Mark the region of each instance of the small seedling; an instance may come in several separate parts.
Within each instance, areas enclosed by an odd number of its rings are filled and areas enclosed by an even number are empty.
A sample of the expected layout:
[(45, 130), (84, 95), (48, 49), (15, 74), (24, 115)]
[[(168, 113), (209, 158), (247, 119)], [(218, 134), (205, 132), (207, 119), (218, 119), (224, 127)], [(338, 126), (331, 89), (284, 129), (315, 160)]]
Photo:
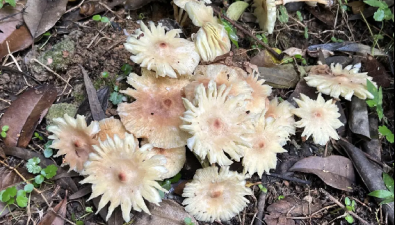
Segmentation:
[(391, 176), (386, 173), (383, 173), (383, 180), (388, 190), (377, 190), (370, 193), (367, 195), (382, 199), (384, 200), (379, 204), (387, 204), (393, 202), (394, 202), (394, 180)]
[(235, 27), (234, 27), (226, 20), (221, 18), (222, 25), (224, 26), (226, 31), (227, 31), (229, 38), (234, 45), (238, 48), (239, 48), (238, 41), (237, 31)]
[(378, 8), (374, 14), (373, 18), (377, 21), (380, 22), (384, 20), (388, 21), (389, 20), (393, 20), (394, 22), (394, 16), (391, 10), (388, 6), (388, 5), (385, 1), (377, 0), (365, 0), (364, 3), (373, 7), (377, 7)]
[(34, 137), (32, 138), (39, 139), (41, 141), (45, 139), (37, 132), (34, 132)]
[(124, 64), (121, 68), (121, 70), (123, 74), (124, 75), (128, 75), (132, 72), (133, 68), (133, 67), (128, 64)]
[(101, 76), (104, 78), (108, 78), (109, 77), (109, 73), (105, 71), (101, 73)]
[(304, 29), (304, 35), (305, 39), (308, 39), (309, 38), (308, 29), (306, 26)]
[[(170, 190), (171, 188), (171, 184), (177, 183), (180, 179), (181, 178), (181, 174), (179, 173), (173, 177), (169, 179), (164, 180), (164, 181), (158, 183), (161, 185), (162, 189), (163, 188), (167, 190)], [(159, 193), (162, 199), (165, 197), (164, 192), (160, 190), (158, 190)]]
[(336, 43), (340, 43), (345, 42), (341, 39), (338, 39), (334, 37), (331, 37), (331, 41)]
[(44, 149), (43, 153), (46, 158), (50, 158), (53, 154), (53, 149), (49, 147), (52, 145), (52, 140), (50, 140), (44, 145)]
[(1, 133), (2, 134), (0, 134), (2, 138), (6, 138), (7, 134), (8, 129), (9, 131), (9, 126), (8, 125), (4, 125), (2, 128)]
[(144, 13), (140, 13), (139, 16), (138, 14), (139, 20), (143, 20), (145, 17)]
[(277, 16), (278, 20), (282, 23), (284, 24), (288, 23), (289, 17), (287, 10), (285, 7), (286, 6), (281, 5), (278, 7)]
[(382, 103), (383, 96), (382, 91), (382, 87), (377, 88), (371, 81), (367, 79), (367, 90), (372, 94), (374, 98), (366, 101), (369, 107), (374, 108), (372, 107), (376, 107), (376, 111), (380, 120), (381, 121), (384, 116), (383, 112)]
[(354, 222), (354, 218), (348, 213), (346, 212), (353, 211), (351, 212), (355, 211), (356, 202), (353, 200), (351, 201), (349, 197), (346, 197), (345, 200), (346, 210), (345, 215), (345, 219), (349, 224), (350, 222), (350, 224)]
[(187, 217), (188, 218), (184, 218), (184, 221), (185, 225), (194, 225), (194, 223), (193, 223), (191, 218)]
[(298, 20), (302, 22), (303, 21), (303, 17), (300, 11), (297, 11), (296, 13)]
[(279, 197), (278, 195), (278, 200), (281, 200), (285, 198), (285, 196), (281, 195)]
[(7, 3), (13, 7), (17, 6), (16, 5), (16, 1), (14, 0), (0, 0), (0, 9), (3, 8), (4, 4), (6, 4)]
[(387, 140), (387, 141), (391, 143), (391, 144), (394, 143), (394, 135), (390, 129), (388, 129), (384, 124), (383, 126), (379, 126), (379, 129), (378, 129), (381, 135), (383, 135)]
[(95, 15), (91, 18), (95, 21), (105, 23), (109, 23), (110, 21), (108, 17), (103, 16), (103, 17), (99, 15)]
[(258, 185), (258, 186), (263, 193), (267, 193), (267, 188), (261, 184)]

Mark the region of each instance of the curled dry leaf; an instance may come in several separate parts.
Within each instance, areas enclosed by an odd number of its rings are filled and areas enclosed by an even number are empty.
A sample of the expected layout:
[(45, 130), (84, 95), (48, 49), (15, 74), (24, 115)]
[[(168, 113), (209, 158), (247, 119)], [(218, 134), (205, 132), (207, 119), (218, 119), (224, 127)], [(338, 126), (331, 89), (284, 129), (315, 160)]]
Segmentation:
[(290, 171), (296, 171), (306, 173), (311, 173), (316, 175), (322, 179), (328, 185), (338, 189), (350, 192), (353, 191), (353, 185), (355, 182), (355, 173), (354, 168), (352, 162), (347, 157), (333, 155), (328, 157), (323, 158), (316, 156), (312, 156), (301, 160), (294, 164)]
[(56, 98), (57, 94), (56, 89), (53, 85), (44, 85), (34, 88), (30, 89), (21, 94), (18, 99), (14, 101), (4, 114), (0, 122), (0, 127), (7, 125), (9, 126), (9, 130), (7, 132), (7, 136), (4, 140), (5, 146), (13, 147), (17, 146), (22, 147), (26, 147), (30, 141), (42, 113), (47, 111), (47, 110), (52, 104)]

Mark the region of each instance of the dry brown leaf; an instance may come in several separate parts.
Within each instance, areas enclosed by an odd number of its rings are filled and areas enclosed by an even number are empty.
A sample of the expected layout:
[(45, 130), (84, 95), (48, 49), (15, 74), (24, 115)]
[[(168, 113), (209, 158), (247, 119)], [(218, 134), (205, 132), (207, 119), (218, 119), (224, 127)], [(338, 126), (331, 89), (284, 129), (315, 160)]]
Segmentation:
[(29, 31), (23, 21), (22, 15), (23, 11), (23, 6), (24, 2), (22, 1), (15, 7), (9, 6), (11, 5), (6, 6), (0, 10), (0, 18), (3, 20), (0, 20), (0, 62), (3, 57), (8, 54), (7, 43), (8, 41), (9, 48), (11, 53), (24, 49), (31, 45), (33, 41), (33, 39)]
[(58, 216), (53, 212), (54, 211), (59, 215), (63, 217), (67, 216), (66, 215), (67, 197), (67, 191), (64, 199), (56, 205), (53, 209), (53, 211), (49, 211), (48, 211), (38, 224), (39, 225), (64, 225), (64, 219), (63, 219)]
[(353, 190), (353, 186), (355, 182), (355, 173), (353, 165), (351, 161), (347, 158), (342, 156), (332, 155), (324, 158), (316, 156), (312, 156), (301, 160), (294, 164), (290, 171), (296, 171), (306, 173), (311, 173), (316, 175), (322, 179), (328, 185), (338, 189), (351, 192)]
[(286, 65), (281, 65), (270, 68), (264, 67), (259, 67), (260, 77), (261, 78), (265, 79), (266, 83), (267, 84), (275, 88), (294, 88), (298, 82), (299, 80), (299, 76), (293, 65), (289, 64), (284, 64)]
[(351, 7), (353, 14), (359, 14), (364, 11), (365, 5), (366, 4), (362, 1), (353, 1), (355, 2), (351, 2), (347, 4), (347, 5)]
[(30, 89), (26, 91), (18, 97), (18, 99), (14, 101), (4, 114), (0, 122), (0, 127), (7, 125), (9, 126), (9, 130), (7, 132), (7, 136), (4, 140), (5, 146), (13, 147), (17, 146), (22, 147), (26, 147), (30, 141), (36, 127), (41, 114), (46, 109), (50, 107), (56, 98), (57, 94), (56, 89), (53, 85), (43, 85), (38, 87)]
[[(281, 63), (281, 62), (274, 57), (266, 50), (261, 50), (258, 54), (251, 58), (250, 64), (251, 63), (256, 65), (259, 67), (273, 67)], [(279, 49), (277, 52), (281, 53), (281, 51)], [(277, 50), (275, 49), (274, 49), (275, 51)]]

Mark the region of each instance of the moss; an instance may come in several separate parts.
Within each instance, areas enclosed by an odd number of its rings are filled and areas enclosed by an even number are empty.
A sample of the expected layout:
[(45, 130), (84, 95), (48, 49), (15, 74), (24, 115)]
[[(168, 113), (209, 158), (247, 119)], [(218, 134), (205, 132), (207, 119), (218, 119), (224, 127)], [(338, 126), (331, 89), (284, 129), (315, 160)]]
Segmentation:
[(51, 124), (54, 118), (62, 117), (65, 115), (63, 114), (67, 114), (72, 117), (73, 117), (76, 115), (77, 111), (77, 106), (73, 104), (64, 103), (61, 103), (57, 104), (53, 104), (49, 109), (47, 114), (45, 118), (46, 118), (48, 124)]

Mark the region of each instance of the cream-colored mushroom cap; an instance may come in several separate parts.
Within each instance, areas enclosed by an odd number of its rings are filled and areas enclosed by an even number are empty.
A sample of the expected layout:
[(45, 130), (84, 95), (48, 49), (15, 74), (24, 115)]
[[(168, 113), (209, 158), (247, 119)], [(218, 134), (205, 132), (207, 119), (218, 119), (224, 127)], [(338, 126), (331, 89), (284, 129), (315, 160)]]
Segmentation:
[(287, 101), (283, 101), (279, 104), (277, 96), (270, 101), (269, 105), (265, 114), (266, 121), (269, 123), (273, 123), (273, 126), (279, 127), (285, 131), (287, 131), (284, 133), (282, 145), (284, 145), (288, 139), (290, 135), (294, 135), (296, 129), (294, 116), (291, 110), (295, 107)]
[(128, 76), (128, 83), (135, 89), (129, 88), (120, 92), (135, 98), (135, 101), (131, 103), (120, 103), (117, 110), (122, 122), (127, 130), (139, 138), (147, 138), (154, 147), (169, 149), (167, 148), (177, 148), (186, 145), (187, 139), (190, 135), (186, 132), (181, 130), (179, 127), (182, 123), (181, 117), (185, 110), (182, 100), (182, 89), (189, 83), (189, 79), (185, 77), (181, 77), (177, 79), (162, 77), (156, 78), (154, 73), (142, 68), (142, 76), (133, 73)]
[(150, 214), (149, 210), (145, 204), (144, 199), (157, 205), (161, 202), (161, 198), (157, 190), (168, 192), (155, 181), (160, 179), (160, 174), (168, 172), (164, 167), (166, 160), (164, 156), (158, 155), (147, 159), (147, 153), (153, 146), (148, 144), (138, 149), (138, 143), (135, 142), (135, 138), (131, 134), (125, 133), (125, 137), (122, 141), (116, 134), (113, 139), (109, 138), (105, 141), (94, 147), (97, 153), (93, 153), (89, 155), (89, 161), (85, 163), (84, 171), (81, 174), (88, 176), (80, 182), (81, 184), (92, 183), (92, 193), (88, 201), (102, 195), (98, 206), (97, 213), (108, 203), (110, 202), (106, 219), (107, 221), (115, 208), (120, 205), (122, 212), (122, 217), (126, 222), (130, 222), (130, 213), (132, 209)]
[(242, 163), (244, 167), (244, 173), (248, 172), (251, 176), (256, 172), (260, 178), (264, 172), (269, 173), (270, 169), (275, 169), (277, 164), (277, 153), (282, 153), (287, 151), (281, 147), (284, 140), (284, 136), (288, 133), (281, 127), (276, 125), (272, 122), (267, 122), (265, 118), (266, 110), (264, 110), (254, 123), (255, 129), (255, 133), (250, 135), (251, 139), (252, 147), (246, 148), (244, 157)]
[(107, 136), (111, 138), (114, 138), (114, 135), (118, 135), (121, 139), (123, 139), (125, 134), (127, 131), (124, 126), (120, 120), (113, 118), (115, 117), (109, 117), (111, 118), (106, 118), (100, 121), (99, 122), (100, 131), (99, 132), (97, 136), (97, 139), (103, 141), (107, 139)]
[(246, 100), (251, 98), (252, 89), (244, 79), (248, 75), (245, 71), (241, 69), (236, 67), (232, 67), (221, 64), (211, 64), (209, 65), (199, 65), (194, 72), (194, 75), (191, 79), (191, 83), (184, 88), (185, 96), (188, 100), (192, 102), (196, 105), (195, 95), (195, 91), (198, 86), (202, 83), (207, 89), (210, 80), (214, 80), (217, 85), (217, 89), (220, 85), (224, 84), (232, 89), (229, 92), (228, 97), (231, 98), (237, 96), (241, 94), (246, 96)]
[(218, 163), (218, 165), (229, 165), (233, 162), (225, 155), (225, 153), (238, 162), (244, 154), (244, 146), (250, 146), (249, 140), (246, 135), (254, 132), (253, 128), (250, 126), (251, 116), (245, 113), (245, 95), (239, 95), (233, 98), (227, 98), (230, 89), (223, 85), (218, 88), (214, 81), (210, 81), (207, 90), (201, 83), (198, 87), (196, 91), (197, 107), (188, 100), (184, 98), (184, 104), (187, 111), (183, 115), (182, 119), (185, 123), (180, 128), (190, 133), (192, 137), (188, 139), (187, 143), (188, 147), (202, 159), (207, 156), (210, 163)]
[(192, 35), (192, 39), (193, 39), (196, 45), (197, 50), (202, 60), (208, 62), (214, 61), (216, 57), (223, 55), (229, 52), (231, 48), (231, 43), (228, 34), (223, 25), (216, 22), (205, 22), (195, 35)]
[(213, 16), (213, 8), (210, 6), (205, 6), (203, 2), (195, 1), (189, 1), (185, 3), (185, 7), (184, 8), (192, 22), (195, 26), (202, 27), (204, 24), (209, 23), (217, 23), (218, 18)]
[(256, 70), (253, 73), (244, 75), (244, 79), (251, 88), (252, 90), (252, 99), (248, 101), (247, 105), (246, 106), (247, 111), (248, 111), (255, 114), (262, 112), (267, 106), (269, 101), (267, 98), (272, 92), (272, 87), (263, 83), (266, 81), (263, 79), (259, 79), (259, 74)]
[[(343, 69), (341, 64), (335, 64), (331, 63), (331, 70), (327, 70), (327, 73), (318, 73), (313, 68), (305, 79), (308, 85), (312, 87), (316, 87), (319, 92), (329, 95), (334, 98), (338, 98), (341, 96), (350, 101), (352, 96), (354, 95), (361, 99), (365, 99), (368, 98), (372, 99), (373, 95), (367, 90), (367, 86), (366, 79), (370, 80), (375, 86), (376, 84), (372, 81), (372, 77), (368, 76), (368, 72), (362, 73), (358, 73), (359, 69), (348, 66)], [(317, 67), (324, 67), (326, 66), (320, 65)]]
[(236, 172), (229, 171), (229, 167), (221, 167), (220, 171), (215, 167), (209, 167), (197, 170), (192, 182), (186, 184), (182, 196), (186, 198), (182, 204), (185, 205), (185, 210), (192, 215), (198, 220), (206, 222), (213, 222), (214, 220), (223, 221), (229, 220), (236, 215), (246, 207), (249, 202), (249, 200), (244, 196), (253, 194), (251, 190), (245, 186), (246, 183), (245, 176)]
[(196, 49), (194, 43), (185, 39), (178, 37), (182, 30), (175, 29), (165, 32), (165, 28), (160, 25), (155, 26), (153, 22), (149, 22), (150, 29), (141, 21), (141, 28), (142, 34), (137, 37), (133, 35), (129, 36), (125, 44), (124, 45), (127, 50), (134, 54), (130, 59), (134, 62), (140, 64), (141, 67), (145, 67), (149, 70), (156, 71), (157, 76), (177, 78), (180, 75), (191, 75), (201, 59)]
[(185, 7), (186, 3), (191, 2), (195, 2), (205, 4), (203, 3), (207, 4), (209, 4), (213, 3), (209, 0), (200, 0), (202, 1), (196, 0), (173, 0), (174, 4), (183, 9), (185, 9)]
[(275, 0), (254, 0), (253, 7), (255, 8), (254, 13), (254, 14), (257, 18), (260, 28), (270, 34), (272, 34), (274, 29), (275, 24), (277, 15), (276, 14), (276, 5)]
[(82, 171), (84, 163), (88, 160), (88, 155), (94, 151), (92, 145), (99, 143), (94, 138), (95, 136), (100, 130), (98, 122), (94, 121), (88, 126), (85, 120), (85, 117), (81, 115), (77, 115), (77, 120), (65, 114), (63, 118), (57, 118), (53, 119), (53, 125), (48, 127), (48, 131), (54, 133), (47, 138), (53, 139), (53, 143), (50, 147), (59, 150), (55, 156), (56, 157), (63, 155), (65, 155), (64, 161), (66, 162), (62, 165), (69, 165), (70, 170), (74, 170), (78, 172)]
[[(165, 179), (173, 177), (179, 173), (183, 167), (186, 161), (186, 150), (185, 146), (181, 146), (183, 147), (167, 149), (159, 148), (154, 147), (152, 150), (148, 151), (147, 156), (149, 158), (156, 155), (161, 155), (165, 156), (166, 160), (166, 164), (164, 166), (167, 170), (169, 172), (162, 174), (161, 179)], [(148, 141), (147, 140), (143, 140), (141, 144), (148, 143)]]
[(304, 132), (303, 130), (302, 136), (306, 136), (306, 139), (313, 135), (313, 140), (315, 144), (325, 145), (330, 138), (337, 140), (340, 139), (336, 131), (339, 127), (343, 126), (343, 124), (339, 119), (340, 115), (339, 110), (335, 103), (331, 99), (325, 102), (324, 98), (319, 93), (317, 100), (313, 100), (301, 93), (301, 99), (295, 99), (299, 107), (292, 110), (295, 115), (302, 119), (296, 122), (296, 127), (304, 127)]

